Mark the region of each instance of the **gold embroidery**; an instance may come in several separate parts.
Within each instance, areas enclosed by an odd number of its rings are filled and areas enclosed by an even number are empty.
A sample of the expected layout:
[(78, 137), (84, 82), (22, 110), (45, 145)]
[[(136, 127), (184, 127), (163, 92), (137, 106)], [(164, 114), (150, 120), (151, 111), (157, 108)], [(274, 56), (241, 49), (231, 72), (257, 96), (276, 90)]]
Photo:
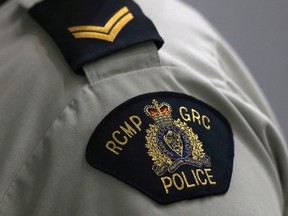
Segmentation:
[[(151, 156), (155, 166), (162, 167), (166, 164), (170, 167), (173, 163), (172, 158), (171, 158), (161, 151), (158, 146), (158, 141), (157, 137), (159, 129), (159, 126), (149, 124), (150, 128), (146, 130), (147, 133), (146, 138), (147, 142), (146, 144), (146, 148), (148, 148), (148, 154)], [(197, 163), (200, 167), (202, 163), (205, 163), (208, 167), (210, 163), (209, 158), (205, 153), (203, 149), (203, 145), (201, 141), (198, 139), (198, 135), (193, 132), (192, 128), (189, 127), (185, 122), (181, 122), (180, 119), (178, 119), (173, 121), (174, 125), (184, 131), (190, 142), (190, 144), (192, 148), (191, 156), (195, 163), (194, 165), (197, 166)]]
[(186, 122), (182, 122), (180, 119), (174, 120), (172, 117), (172, 107), (167, 103), (163, 101), (160, 105), (157, 100), (153, 100), (151, 105), (144, 106), (144, 112), (154, 120), (156, 124), (149, 124), (150, 129), (146, 129), (146, 143), (145, 147), (148, 148), (148, 155), (152, 157), (153, 164), (152, 169), (158, 176), (162, 176), (167, 171), (173, 174), (181, 165), (188, 164), (198, 168), (203, 166), (210, 167), (211, 163), (210, 158), (204, 151), (202, 142), (198, 139), (198, 135), (188, 126)]
[(119, 125), (120, 130), (116, 130), (111, 133), (111, 137), (112, 139), (107, 142), (105, 146), (107, 150), (108, 150), (116, 155), (119, 155), (123, 149), (125, 145), (129, 144), (129, 140), (133, 138), (137, 133), (141, 131), (141, 128), (142, 122), (141, 118), (135, 115), (129, 116), (129, 120), (123, 122), (122, 125)]
[(193, 190), (193, 188), (201, 186), (212, 185), (216, 185), (216, 183), (212, 179), (215, 177), (209, 173), (213, 171), (210, 169), (203, 169), (205, 170), (199, 169), (194, 170), (191, 170), (191, 173), (186, 173), (182, 171), (181, 173), (177, 173), (177, 172), (173, 173), (172, 176), (164, 176), (160, 178), (162, 182), (164, 190), (165, 190), (166, 194), (169, 194), (169, 189), (176, 190), (180, 191), (184, 189), (189, 189)]
[(179, 113), (181, 117), (184, 121), (189, 122), (198, 123), (198, 124), (203, 126), (205, 129), (209, 130), (211, 129), (210, 120), (206, 115), (204, 115), (200, 114), (197, 110), (194, 109), (188, 110), (186, 107), (182, 106), (179, 109)]
[(104, 40), (106, 41), (113, 42), (122, 29), (131, 21), (134, 17), (127, 7), (123, 7), (123, 8), (119, 10), (116, 14), (113, 15), (105, 25), (104, 27), (102, 26), (93, 26), (89, 25), (85, 26), (79, 26), (69, 27), (68, 29), (73, 35), (76, 39), (83, 38), (88, 38)]

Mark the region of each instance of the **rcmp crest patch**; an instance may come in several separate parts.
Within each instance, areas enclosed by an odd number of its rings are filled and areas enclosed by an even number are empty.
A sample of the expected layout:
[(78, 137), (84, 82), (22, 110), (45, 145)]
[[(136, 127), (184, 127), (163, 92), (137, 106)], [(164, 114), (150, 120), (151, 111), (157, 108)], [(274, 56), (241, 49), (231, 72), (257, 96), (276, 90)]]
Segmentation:
[(141, 95), (133, 98), (120, 105), (108, 114), (97, 127), (91, 137), (86, 150), (86, 157), (89, 164), (95, 168), (99, 169), (125, 182), (139, 190), (160, 204), (168, 204), (178, 201), (225, 193), (229, 188), (232, 172), (234, 152), (234, 147), (232, 131), (228, 122), (219, 112), (210, 106), (188, 95), (171, 92), (157, 92)]
[(196, 167), (200, 167), (204, 166), (209, 167), (211, 166), (210, 157), (205, 153), (201, 142), (198, 138), (198, 135), (194, 133), (192, 129), (184, 122), (179, 119), (173, 120), (171, 113), (172, 109), (170, 105), (164, 102), (159, 105), (157, 100), (153, 100), (154, 106), (148, 105), (144, 108), (145, 113), (155, 121), (155, 124), (151, 125), (147, 132), (146, 138), (147, 142), (145, 146), (149, 149), (148, 152), (154, 162), (152, 168), (155, 173), (159, 176), (163, 175), (168, 170), (171, 174), (178, 169), (181, 165), (186, 164)]

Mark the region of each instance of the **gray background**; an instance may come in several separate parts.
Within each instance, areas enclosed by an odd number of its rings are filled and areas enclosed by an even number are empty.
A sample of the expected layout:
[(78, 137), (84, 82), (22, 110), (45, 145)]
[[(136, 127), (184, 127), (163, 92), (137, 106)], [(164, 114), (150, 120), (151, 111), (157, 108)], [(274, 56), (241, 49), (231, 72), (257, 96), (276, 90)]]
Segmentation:
[(216, 28), (232, 46), (240, 56), (257, 81), (264, 93), (276, 115), (281, 126), (287, 141), (288, 123), (287, 119), (288, 101), (288, 19), (288, 0), (206, 0), (202, 1), (190, 0), (183, 0), (187, 3), (190, 4), (201, 12)]

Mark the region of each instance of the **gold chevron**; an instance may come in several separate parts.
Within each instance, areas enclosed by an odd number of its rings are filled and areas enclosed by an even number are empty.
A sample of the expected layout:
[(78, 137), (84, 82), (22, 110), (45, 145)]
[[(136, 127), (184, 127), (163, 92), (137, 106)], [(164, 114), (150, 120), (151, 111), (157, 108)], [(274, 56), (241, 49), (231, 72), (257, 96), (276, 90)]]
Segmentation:
[(111, 30), (108, 34), (89, 31), (85, 31), (73, 33), (73, 36), (78, 39), (81, 38), (92, 38), (96, 39), (105, 40), (111, 42), (113, 42), (114, 41), (116, 37), (125, 25), (134, 18), (132, 14), (130, 13), (129, 13), (120, 20), (119, 21)]
[(123, 7), (111, 17), (104, 27), (102, 26), (93, 26), (89, 25), (85, 26), (79, 26), (69, 27), (68, 29), (73, 35), (76, 39), (83, 38), (91, 38), (109, 41), (109, 42), (113, 42), (119, 33), (134, 17), (131, 12), (130, 14), (128, 9), (127, 7)]

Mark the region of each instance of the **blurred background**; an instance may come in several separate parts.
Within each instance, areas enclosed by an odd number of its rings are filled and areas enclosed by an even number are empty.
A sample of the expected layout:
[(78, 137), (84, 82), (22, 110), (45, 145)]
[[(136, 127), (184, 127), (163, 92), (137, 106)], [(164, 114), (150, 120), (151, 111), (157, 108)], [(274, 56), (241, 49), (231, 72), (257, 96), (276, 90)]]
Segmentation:
[(288, 104), (288, 11), (288, 1), (286, 0), (230, 0), (206, 0), (202, 1), (192, 0), (183, 0), (201, 12), (214, 26), (238, 53), (260, 86), (271, 106), (282, 128), (283, 133), (287, 142), (288, 134), (288, 122), (287, 118)]

